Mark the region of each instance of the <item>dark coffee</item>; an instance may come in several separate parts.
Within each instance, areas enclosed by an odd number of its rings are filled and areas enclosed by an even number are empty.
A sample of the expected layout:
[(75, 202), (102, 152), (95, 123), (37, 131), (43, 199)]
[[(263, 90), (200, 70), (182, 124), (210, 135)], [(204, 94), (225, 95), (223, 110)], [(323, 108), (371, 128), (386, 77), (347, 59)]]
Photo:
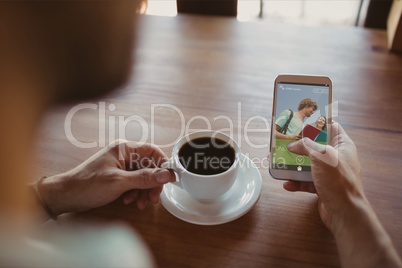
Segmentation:
[(193, 139), (183, 144), (179, 151), (179, 159), (184, 168), (190, 172), (202, 175), (212, 175), (224, 172), (232, 166), (235, 160), (235, 150), (230, 144), (218, 138), (206, 137), (202, 137)]

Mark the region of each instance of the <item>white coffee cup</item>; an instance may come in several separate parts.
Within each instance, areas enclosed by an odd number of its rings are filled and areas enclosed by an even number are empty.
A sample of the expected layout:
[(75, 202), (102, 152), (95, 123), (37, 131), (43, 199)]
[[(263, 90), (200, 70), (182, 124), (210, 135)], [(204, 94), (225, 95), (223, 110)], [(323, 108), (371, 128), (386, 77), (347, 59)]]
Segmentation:
[[(185, 190), (191, 197), (200, 202), (216, 202), (225, 198), (226, 195), (233, 185), (236, 179), (239, 167), (239, 161), (241, 153), (238, 145), (232, 138), (220, 132), (214, 131), (198, 131), (189, 134), (181, 138), (174, 146), (172, 152), (172, 156), (169, 161), (162, 164), (163, 169), (164, 168), (172, 169), (176, 174), (176, 180), (173, 184)], [(179, 152), (183, 145), (195, 139), (204, 138), (214, 138), (222, 140), (231, 146), (234, 150), (235, 156), (232, 165), (226, 170), (220, 173), (209, 175), (204, 175), (191, 172), (186, 169), (179, 160)]]

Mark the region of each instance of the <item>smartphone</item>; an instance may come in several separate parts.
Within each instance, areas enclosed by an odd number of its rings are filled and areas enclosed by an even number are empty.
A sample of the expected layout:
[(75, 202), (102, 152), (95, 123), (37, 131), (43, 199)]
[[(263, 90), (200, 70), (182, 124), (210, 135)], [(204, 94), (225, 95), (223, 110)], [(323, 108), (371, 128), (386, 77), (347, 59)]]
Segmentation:
[(305, 75), (281, 74), (276, 77), (274, 85), (274, 90), (272, 114), (270, 148), (270, 163), (269, 170), (272, 177), (276, 179), (299, 181), (312, 181), (311, 170), (311, 160), (308, 156), (298, 155), (288, 151), (287, 146), (290, 142), (298, 140), (305, 137), (322, 144), (328, 144), (330, 133), (330, 128), (332, 117), (332, 81), (327, 77), (323, 76)]

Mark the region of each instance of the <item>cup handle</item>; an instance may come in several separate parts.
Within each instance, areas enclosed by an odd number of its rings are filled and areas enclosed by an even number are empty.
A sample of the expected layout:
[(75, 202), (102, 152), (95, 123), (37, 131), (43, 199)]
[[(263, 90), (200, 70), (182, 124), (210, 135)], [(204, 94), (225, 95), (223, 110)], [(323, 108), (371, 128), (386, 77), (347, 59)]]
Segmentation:
[(177, 168), (173, 157), (166, 162), (162, 163), (161, 167), (163, 168), (170, 169), (174, 171), (176, 177), (176, 181), (174, 182), (169, 182), (183, 189), (180, 179), (180, 176), (178, 171), (177, 173)]

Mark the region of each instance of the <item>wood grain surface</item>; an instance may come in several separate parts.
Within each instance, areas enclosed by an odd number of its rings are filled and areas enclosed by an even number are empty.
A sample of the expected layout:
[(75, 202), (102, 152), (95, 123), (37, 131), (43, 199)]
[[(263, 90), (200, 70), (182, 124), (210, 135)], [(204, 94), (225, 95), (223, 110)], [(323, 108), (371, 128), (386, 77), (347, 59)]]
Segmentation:
[[(55, 107), (43, 121), (41, 130), (38, 134), (38, 155), (35, 175), (50, 175), (65, 171), (80, 163), (99, 149), (99, 118), (99, 108), (105, 104), (105, 139), (114, 138), (109, 134), (111, 118), (118, 122), (119, 116), (137, 116), (138, 121), (133, 121), (125, 127), (125, 138), (138, 141), (142, 138), (162, 146), (165, 153), (170, 157), (172, 146), (163, 146), (176, 141), (180, 136), (183, 122), (192, 129), (209, 127), (201, 117), (208, 119), (213, 130), (231, 127), (227, 121), (216, 117), (225, 116), (233, 121), (233, 137), (240, 142), (242, 152), (257, 160), (264, 160), (269, 148), (254, 148), (269, 144), (269, 130), (264, 122), (264, 118), (270, 123), (274, 78), (281, 73), (298, 73), (327, 75), (333, 80), (333, 98), (337, 101), (338, 113), (334, 119), (341, 123), (358, 147), (364, 179), (363, 183), (369, 200), (381, 221), (393, 240), (398, 252), (402, 254), (402, 177), (401, 173), (402, 153), (400, 146), (402, 139), (402, 56), (386, 51), (386, 31), (344, 27), (305, 27), (272, 23), (264, 24), (239, 22), (234, 19), (183, 15), (171, 18), (146, 16), (142, 18), (132, 78), (126, 87), (100, 99), (87, 102), (97, 105), (98, 109), (84, 109), (77, 112), (72, 119), (71, 127), (74, 137), (81, 142), (98, 142), (98, 147), (87, 149), (75, 147), (66, 137), (64, 124), (67, 114), (74, 105)], [(263, 164), (259, 167), (263, 180), (263, 189), (259, 201), (249, 213), (230, 223), (213, 226), (199, 226), (184, 222), (174, 217), (159, 204), (140, 211), (133, 206), (124, 206), (118, 201), (90, 212), (62, 217), (67, 221), (89, 220), (104, 223), (121, 221), (129, 225), (143, 237), (160, 267), (217, 267), (340, 266), (334, 238), (322, 223), (317, 212), (317, 199), (315, 195), (304, 193), (289, 193), (282, 189), (282, 182), (272, 179)], [(245, 125), (249, 121), (249, 127), (264, 131), (248, 133), (248, 141), (244, 136)], [(149, 127), (149, 133), (145, 135), (141, 120)], [(183, 117), (171, 107), (177, 107)], [(120, 136), (116, 129), (114, 137)], [(191, 121), (196, 115), (198, 119)]]

